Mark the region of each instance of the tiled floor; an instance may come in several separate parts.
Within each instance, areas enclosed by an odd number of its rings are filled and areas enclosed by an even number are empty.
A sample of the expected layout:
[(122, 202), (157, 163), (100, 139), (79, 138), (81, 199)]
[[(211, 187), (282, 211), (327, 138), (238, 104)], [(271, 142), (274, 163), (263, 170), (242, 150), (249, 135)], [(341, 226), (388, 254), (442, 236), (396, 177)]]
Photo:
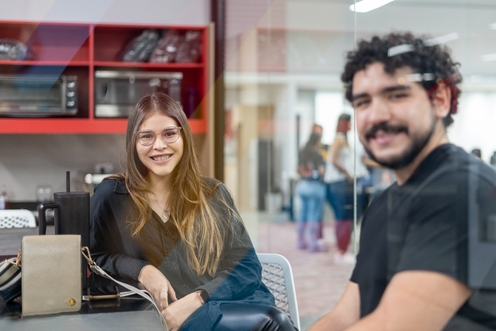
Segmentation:
[(296, 242), (295, 223), (287, 221), (276, 221), (274, 222), (260, 222), (258, 229), (258, 243), (257, 248), (259, 252), (268, 252), (281, 254), (287, 258), (292, 266), (295, 282), (302, 331), (306, 330), (314, 321), (334, 307), (342, 294), (347, 283), (353, 267), (353, 264), (336, 264), (333, 259), (335, 238), (333, 231), (333, 222), (325, 222), (323, 242), (330, 248), (326, 253), (312, 253), (296, 249)]

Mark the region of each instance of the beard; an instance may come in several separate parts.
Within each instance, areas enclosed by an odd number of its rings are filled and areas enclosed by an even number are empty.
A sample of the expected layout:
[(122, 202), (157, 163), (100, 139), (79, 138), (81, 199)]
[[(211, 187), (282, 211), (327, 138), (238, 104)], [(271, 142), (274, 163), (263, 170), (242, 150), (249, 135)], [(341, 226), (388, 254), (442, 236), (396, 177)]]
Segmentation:
[[(411, 144), (400, 154), (392, 157), (380, 159), (375, 156), (371, 150), (364, 145), (364, 149), (372, 160), (383, 166), (393, 170), (402, 169), (412, 163), (419, 154), (425, 147), (431, 138), (434, 132), (436, 123), (434, 115), (431, 124), (427, 131), (419, 134), (411, 135)], [(403, 132), (408, 135), (408, 129), (406, 126), (400, 125), (393, 126), (386, 123), (381, 123), (367, 131), (365, 138), (368, 140), (379, 130), (389, 133), (396, 133)]]

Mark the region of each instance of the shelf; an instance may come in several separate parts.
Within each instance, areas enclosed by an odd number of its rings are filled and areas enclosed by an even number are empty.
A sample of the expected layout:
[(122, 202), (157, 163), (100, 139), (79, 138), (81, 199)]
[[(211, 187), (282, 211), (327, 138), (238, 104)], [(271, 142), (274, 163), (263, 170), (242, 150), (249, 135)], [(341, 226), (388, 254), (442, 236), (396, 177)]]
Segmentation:
[[(89, 134), (124, 134), (126, 131), (127, 119), (86, 119), (64, 118), (0, 118), (0, 132), (4, 134)], [(190, 119), (189, 122), (193, 133), (202, 134), (207, 133), (206, 121), (195, 119)]]
[(204, 67), (203, 63), (152, 63), (144, 62), (146, 63), (138, 62), (126, 62), (104, 61), (94, 61), (94, 66), (109, 67), (123, 67), (142, 68), (146, 68), (169, 69), (201, 69)]
[(124, 133), (126, 129), (127, 119), (121, 119), (102, 120), (88, 119), (63, 118), (0, 118), (0, 132), (7, 134), (50, 134), (54, 133), (59, 134), (106, 133)]
[(61, 60), (53, 61), (49, 61), (27, 60), (0, 60), (0, 65), (21, 66), (64, 66), (62, 67), (71, 66), (89, 66), (91, 62), (87, 61), (59, 61)]
[[(185, 113), (192, 113), (189, 121), (193, 133), (204, 134), (207, 130), (207, 94), (208, 32), (206, 27), (164, 26), (50, 22), (0, 21), (0, 39), (10, 39), (17, 40), (27, 45), (30, 51), (29, 57), (24, 60), (0, 60), (0, 75), (22, 75), (77, 76), (77, 113), (72, 117), (28, 117), (24, 118), (0, 117), (0, 134), (69, 134), (126, 133), (127, 118), (95, 118), (95, 70), (101, 70), (163, 72), (181, 72), (183, 76), (181, 86), (181, 104), (185, 105)], [(183, 35), (187, 30), (199, 31), (201, 38), (201, 53), (198, 63), (167, 63), (127, 62), (119, 61), (123, 49), (146, 29), (153, 29), (159, 31), (176, 30)]]
[(25, 22), (0, 22), (0, 35), (2, 39), (7, 39), (16, 40), (26, 45), (29, 50), (27, 60), (40, 61), (59, 61), (67, 63), (73, 61), (89, 61), (90, 55), (90, 47), (89, 43), (90, 29), (90, 25), (72, 24)]

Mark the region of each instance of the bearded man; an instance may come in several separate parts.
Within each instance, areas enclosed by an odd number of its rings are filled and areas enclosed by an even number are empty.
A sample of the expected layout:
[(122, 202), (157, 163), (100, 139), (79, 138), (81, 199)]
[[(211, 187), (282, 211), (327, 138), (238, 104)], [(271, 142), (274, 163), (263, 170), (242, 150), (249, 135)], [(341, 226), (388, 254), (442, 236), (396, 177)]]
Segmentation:
[[(363, 217), (359, 251), (353, 273), (342, 297), (335, 308), (311, 327), (309, 331), (338, 330), (420, 330), (424, 331), (453, 330), (496, 330), (496, 301), (494, 281), (496, 277), (496, 245), (489, 239), (495, 237), (486, 231), (496, 218), (496, 173), (489, 166), (448, 141), (447, 129), (457, 111), (461, 75), (447, 48), (409, 33), (392, 33), (382, 37), (374, 37), (369, 41), (361, 41), (356, 50), (348, 53), (342, 80), (345, 84), (346, 96), (354, 108), (359, 139), (371, 158), (378, 163), (393, 170), (397, 181), (373, 200)], [(488, 244), (484, 259), (490, 263), (483, 273), (474, 271), (478, 261), (472, 250), (475, 242)]]

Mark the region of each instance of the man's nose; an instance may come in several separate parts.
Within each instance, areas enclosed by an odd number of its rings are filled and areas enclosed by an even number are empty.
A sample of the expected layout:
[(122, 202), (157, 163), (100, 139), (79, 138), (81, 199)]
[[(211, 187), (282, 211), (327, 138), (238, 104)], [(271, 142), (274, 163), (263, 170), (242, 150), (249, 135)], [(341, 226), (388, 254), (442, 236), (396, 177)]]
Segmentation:
[(380, 98), (374, 98), (371, 103), (370, 105), (369, 114), (369, 121), (373, 124), (386, 122), (390, 119), (390, 115), (391, 116), (389, 107), (386, 102)]

